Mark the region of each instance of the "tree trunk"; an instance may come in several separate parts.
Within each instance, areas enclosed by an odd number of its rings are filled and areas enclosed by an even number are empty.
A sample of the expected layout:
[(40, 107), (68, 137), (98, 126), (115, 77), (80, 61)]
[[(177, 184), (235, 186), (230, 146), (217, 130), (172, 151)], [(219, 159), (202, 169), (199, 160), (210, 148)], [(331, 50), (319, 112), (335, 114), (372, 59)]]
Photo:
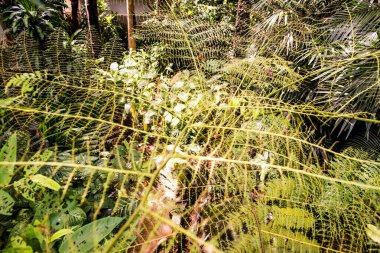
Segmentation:
[(73, 33), (80, 28), (81, 12), (81, 1), (79, 0), (71, 0), (71, 32)]
[(4, 35), (4, 32), (1, 21), (0, 24), (0, 42), (2, 40)]
[(98, 13), (97, 0), (87, 0), (87, 5), (88, 21), (90, 26), (94, 26), (96, 30), (100, 31), (99, 30), (99, 22)]
[(7, 35), (5, 31), (7, 27), (5, 25), (2, 19), (0, 19), (0, 46), (5, 44), (2, 43), (5, 43), (13, 41), (13, 37), (9, 32)]
[(128, 31), (128, 46), (130, 51), (136, 51), (136, 42), (134, 36), (134, 0), (127, 0), (127, 17), (128, 25), (127, 23)]
[(236, 18), (235, 29), (234, 44), (234, 48), (235, 56), (242, 56), (242, 55), (244, 51), (244, 47), (247, 44), (243, 42), (249, 31), (250, 25), (250, 13), (251, 5), (250, 0), (238, 0), (237, 13)]

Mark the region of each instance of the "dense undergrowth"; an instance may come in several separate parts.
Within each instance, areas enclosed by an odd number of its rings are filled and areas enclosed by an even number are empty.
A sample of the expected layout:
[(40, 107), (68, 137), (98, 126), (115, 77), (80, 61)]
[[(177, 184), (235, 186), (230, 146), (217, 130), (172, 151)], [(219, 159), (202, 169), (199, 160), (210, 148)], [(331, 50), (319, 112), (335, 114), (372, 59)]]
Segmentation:
[[(130, 54), (125, 49), (123, 40), (117, 37), (104, 43), (88, 39), (91, 34), (85, 29), (71, 37), (62, 29), (56, 29), (42, 44), (25, 32), (20, 33), (13, 41), (2, 45), (0, 55), (0, 113), (1, 117), (0, 140), (0, 248), (6, 252), (336, 252), (378, 252), (380, 248), (380, 169), (380, 149), (378, 109), (379, 101), (379, 7), (353, 1), (298, 1), (252, 1), (250, 32), (236, 42), (231, 19), (218, 17), (216, 3), (207, 9), (213, 15), (207, 16), (200, 5), (195, 11), (188, 3), (146, 17), (136, 36), (144, 49)], [(237, 51), (244, 52), (243, 56), (235, 57)], [(226, 9), (222, 16), (228, 15), (230, 9)]]

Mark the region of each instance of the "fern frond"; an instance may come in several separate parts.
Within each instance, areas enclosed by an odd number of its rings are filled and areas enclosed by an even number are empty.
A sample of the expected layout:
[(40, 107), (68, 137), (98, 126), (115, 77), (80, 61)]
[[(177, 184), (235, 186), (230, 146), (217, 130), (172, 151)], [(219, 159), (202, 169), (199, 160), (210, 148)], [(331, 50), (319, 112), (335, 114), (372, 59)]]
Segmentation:
[(145, 43), (159, 43), (163, 45), (165, 49), (166, 55), (170, 62), (173, 62), (180, 66), (191, 67), (198, 67), (207, 60), (218, 59), (227, 59), (229, 51), (231, 50), (232, 28), (226, 23), (211, 24), (206, 21), (183, 17), (168, 13), (168, 15), (155, 17), (144, 22), (138, 30), (137, 35), (138, 39), (144, 40)]

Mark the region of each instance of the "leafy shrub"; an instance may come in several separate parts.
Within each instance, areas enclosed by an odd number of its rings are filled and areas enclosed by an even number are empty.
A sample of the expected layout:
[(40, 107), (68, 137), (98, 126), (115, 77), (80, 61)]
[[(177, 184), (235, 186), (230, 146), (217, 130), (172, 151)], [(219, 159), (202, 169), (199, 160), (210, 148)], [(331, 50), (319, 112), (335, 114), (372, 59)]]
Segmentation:
[(62, 11), (65, 5), (59, 1), (55, 1), (43, 3), (27, 0), (16, 0), (17, 5), (12, 6), (3, 14), (4, 18), (4, 21), (7, 25), (9, 27), (8, 32), (16, 36), (20, 33), (24, 31), (28, 33), (33, 37), (42, 41), (46, 38), (49, 33), (53, 31), (55, 27), (60, 27), (64, 25)]

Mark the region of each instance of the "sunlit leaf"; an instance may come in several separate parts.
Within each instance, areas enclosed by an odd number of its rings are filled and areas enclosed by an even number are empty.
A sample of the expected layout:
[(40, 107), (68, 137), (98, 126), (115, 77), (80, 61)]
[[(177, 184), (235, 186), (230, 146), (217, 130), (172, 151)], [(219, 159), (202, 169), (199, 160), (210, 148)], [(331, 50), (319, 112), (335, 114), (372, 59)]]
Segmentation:
[(60, 189), (60, 185), (52, 179), (47, 177), (40, 174), (36, 174), (38, 175), (34, 175), (30, 176), (31, 181), (41, 186), (48, 188), (52, 190), (57, 191)]
[(15, 203), (14, 199), (6, 192), (2, 190), (0, 190), (0, 215), (9, 215), (13, 214), (11, 212), (13, 207)]
[(11, 163), (16, 162), (17, 154), (17, 137), (16, 133), (10, 137), (6, 143), (2, 148), (0, 152), (0, 164), (1, 162), (10, 163), (5, 165), (0, 165), (0, 186), (8, 185), (12, 179), (13, 174), (15, 165)]
[(119, 217), (108, 217), (106, 218), (100, 219), (93, 222), (84, 226), (77, 230), (73, 233), (67, 236), (66, 236), (59, 249), (60, 253), (72, 252), (83, 253), (88, 252), (96, 246), (108, 235), (112, 232), (112, 230), (124, 219)]
[(366, 231), (368, 236), (374, 241), (378, 243), (380, 243), (380, 229), (373, 225), (369, 224), (367, 224), (367, 228)]
[(58, 239), (66, 235), (74, 233), (73, 232), (73, 230), (69, 229), (62, 229), (58, 231), (53, 234), (50, 239), (50, 242), (53, 242)]

